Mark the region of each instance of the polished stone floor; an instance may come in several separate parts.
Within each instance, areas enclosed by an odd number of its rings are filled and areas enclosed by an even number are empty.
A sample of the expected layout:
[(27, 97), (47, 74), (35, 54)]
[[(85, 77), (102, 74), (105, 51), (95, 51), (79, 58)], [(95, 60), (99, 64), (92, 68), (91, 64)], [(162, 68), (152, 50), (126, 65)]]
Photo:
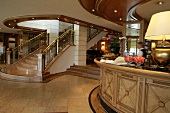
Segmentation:
[(68, 75), (66, 75), (47, 83), (25, 83), (0, 80), (0, 113), (53, 113), (58, 112), (79, 113), (92, 113), (88, 103), (88, 98), (89, 94), (93, 88), (99, 85), (99, 81), (91, 79), (74, 76)]

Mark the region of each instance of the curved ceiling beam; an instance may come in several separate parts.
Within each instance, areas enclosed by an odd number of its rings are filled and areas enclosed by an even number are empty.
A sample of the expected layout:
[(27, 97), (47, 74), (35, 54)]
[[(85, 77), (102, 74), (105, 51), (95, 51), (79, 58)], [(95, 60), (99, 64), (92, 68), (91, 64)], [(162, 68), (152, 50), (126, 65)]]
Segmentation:
[(86, 27), (91, 27), (105, 31), (110, 32), (116, 33), (120, 33), (120, 32), (107, 28), (97, 25), (87, 22), (73, 18), (67, 16), (61, 15), (29, 15), (25, 16), (22, 16), (14, 17), (6, 19), (3, 21), (4, 25), (10, 28), (20, 29), (29, 31), (29, 30), (33, 31), (31, 30), (38, 31), (44, 31), (44, 29), (28, 28), (30, 27), (19, 26), (18, 23), (26, 21), (35, 20), (59, 20), (65, 22), (74, 24), (78, 24)]
[[(79, 0), (80, 3), (84, 9), (85, 9), (89, 12), (97, 16), (99, 16), (110, 21), (120, 25), (124, 24), (122, 23), (127, 20), (127, 15), (129, 12), (131, 13), (130, 16), (135, 16), (137, 15), (134, 15), (135, 13), (136, 8), (141, 5), (151, 0), (132, 0), (134, 1), (130, 0)], [(139, 17), (135, 17), (139, 19), (141, 18), (141, 17), (138, 16)]]

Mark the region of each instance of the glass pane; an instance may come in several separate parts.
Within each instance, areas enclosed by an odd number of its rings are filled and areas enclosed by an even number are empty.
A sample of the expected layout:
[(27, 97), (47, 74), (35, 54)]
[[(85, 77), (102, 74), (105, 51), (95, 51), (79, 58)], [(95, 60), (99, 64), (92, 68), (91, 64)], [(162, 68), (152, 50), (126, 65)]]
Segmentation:
[(140, 23), (136, 23), (134, 24), (126, 24), (126, 36), (140, 36)]

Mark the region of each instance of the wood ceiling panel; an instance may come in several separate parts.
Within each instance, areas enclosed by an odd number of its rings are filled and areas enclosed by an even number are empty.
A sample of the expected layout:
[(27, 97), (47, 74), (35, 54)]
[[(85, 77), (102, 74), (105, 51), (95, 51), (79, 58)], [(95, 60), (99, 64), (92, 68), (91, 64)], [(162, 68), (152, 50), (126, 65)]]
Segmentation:
[[(146, 1), (151, 1), (149, 0), (79, 0), (80, 4), (89, 12), (97, 16), (99, 16), (115, 23), (122, 25), (124, 20), (125, 21), (126, 21), (127, 15), (127, 14), (132, 8), (142, 4), (143, 3), (148, 2)], [(92, 9), (96, 9), (95, 10), (93, 13)], [(114, 12), (114, 10), (117, 10), (117, 12)]]

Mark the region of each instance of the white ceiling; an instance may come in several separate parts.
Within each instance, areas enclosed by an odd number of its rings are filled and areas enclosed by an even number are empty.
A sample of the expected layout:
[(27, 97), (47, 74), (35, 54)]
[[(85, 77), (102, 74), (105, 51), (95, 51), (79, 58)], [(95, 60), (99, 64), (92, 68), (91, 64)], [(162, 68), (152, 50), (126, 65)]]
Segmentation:
[[(148, 21), (149, 21), (152, 15), (159, 12), (166, 11), (170, 11), (170, 0), (151, 0), (151, 1), (144, 4), (138, 7), (136, 11), (137, 13), (138, 14), (142, 17), (146, 19)], [(159, 3), (160, 1), (165, 2), (161, 5), (158, 5), (158, 1)]]
[(82, 7), (78, 1), (79, 0), (0, 0), (0, 29), (1, 27), (0, 32), (17, 32), (18, 30), (10, 28), (6, 28), (8, 27), (4, 26), (3, 21), (4, 20), (8, 18), (19, 16), (30, 15), (37, 15), (50, 14), (63, 15), (71, 17), (82, 20), (88, 22), (105, 27), (114, 30), (121, 31), (122, 29), (122, 27), (116, 24), (101, 18), (97, 18), (97, 17), (89, 13)]

